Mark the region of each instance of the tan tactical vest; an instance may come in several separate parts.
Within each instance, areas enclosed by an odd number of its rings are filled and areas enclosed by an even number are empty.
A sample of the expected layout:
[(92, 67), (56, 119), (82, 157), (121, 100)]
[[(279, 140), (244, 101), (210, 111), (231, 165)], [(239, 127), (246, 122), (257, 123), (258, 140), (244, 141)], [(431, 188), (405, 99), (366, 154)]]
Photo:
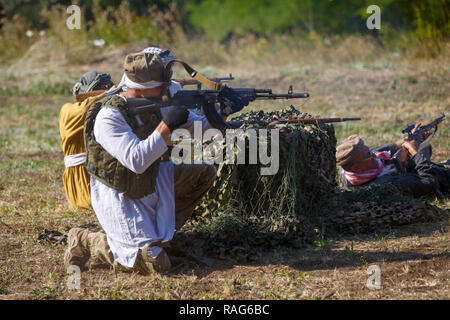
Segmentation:
[(156, 179), (158, 175), (160, 160), (155, 161), (144, 173), (140, 174), (135, 173), (125, 167), (115, 158), (106, 151), (93, 137), (94, 121), (99, 111), (104, 107), (108, 107), (119, 110), (138, 138), (142, 140), (147, 138), (156, 128), (162, 118), (160, 111), (140, 115), (145, 124), (139, 127), (136, 118), (128, 114), (127, 103), (119, 96), (115, 95), (104, 98), (94, 103), (88, 110), (86, 117), (84, 132), (87, 156), (86, 170), (89, 174), (108, 186), (120, 192), (124, 193), (129, 197), (133, 199), (138, 199), (155, 192)]

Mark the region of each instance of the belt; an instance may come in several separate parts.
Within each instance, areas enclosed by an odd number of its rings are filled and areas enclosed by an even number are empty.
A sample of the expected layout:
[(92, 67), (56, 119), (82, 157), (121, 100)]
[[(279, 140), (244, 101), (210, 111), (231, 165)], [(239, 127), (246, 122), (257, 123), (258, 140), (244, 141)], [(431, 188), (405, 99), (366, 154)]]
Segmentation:
[(78, 153), (80, 154), (69, 155), (64, 157), (64, 163), (66, 168), (80, 165), (85, 163), (87, 159), (86, 154), (87, 153)]

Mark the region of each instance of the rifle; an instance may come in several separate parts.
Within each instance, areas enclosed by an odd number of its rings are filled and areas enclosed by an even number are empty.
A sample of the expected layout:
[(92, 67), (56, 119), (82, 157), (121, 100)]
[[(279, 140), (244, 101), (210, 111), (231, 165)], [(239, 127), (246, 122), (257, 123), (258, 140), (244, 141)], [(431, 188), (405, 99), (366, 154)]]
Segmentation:
[[(164, 100), (160, 98), (142, 98), (128, 99), (128, 111), (131, 115), (135, 115), (146, 112), (158, 110), (163, 107), (171, 106), (187, 108), (203, 108), (204, 113), (212, 127), (224, 131), (232, 126), (225, 122), (222, 117), (217, 112), (215, 108), (215, 102), (221, 102), (220, 91), (212, 90), (182, 90), (177, 92), (174, 96)], [(271, 89), (239, 88), (232, 88), (240, 96), (250, 102), (257, 100), (293, 99), (306, 98), (310, 96), (308, 92), (294, 93), (291, 86), (287, 94), (274, 94)], [(208, 100), (208, 103), (203, 103)]]
[[(200, 90), (201, 90), (202, 83), (195, 79), (178, 78), (173, 80), (177, 82), (183, 87), (187, 85), (197, 85), (197, 89)], [(228, 77), (221, 77), (207, 78), (212, 81), (221, 83), (223, 81), (230, 81), (236, 79), (232, 76), (231, 72)]]
[[(95, 90), (93, 91), (77, 94), (76, 97), (77, 102), (81, 102), (90, 97), (93, 97), (104, 93), (108, 90)], [(202, 85), (203, 84), (199, 81), (195, 79), (190, 79), (181, 78), (177, 79), (173, 80), (177, 82), (183, 87), (187, 85), (197, 85), (197, 89), (200, 90)], [(220, 83), (223, 81), (230, 81), (236, 79), (232, 76), (231, 72), (228, 77), (224, 77), (208, 78), (210, 80), (215, 82)]]
[[(429, 144), (430, 141), (435, 134), (438, 128), (438, 126), (445, 118), (444, 112), (441, 116), (433, 120), (427, 124), (419, 127), (415, 129), (416, 126), (413, 124), (407, 125), (402, 131), (403, 134), (407, 134), (404, 140), (409, 141), (415, 140), (419, 145), (419, 150), (422, 149)], [(397, 159), (400, 162), (402, 169), (408, 158), (408, 151), (402, 147), (394, 154), (393, 158)]]
[[(315, 124), (320, 123), (330, 123), (350, 121), (357, 121), (362, 119), (360, 118), (306, 118), (302, 119), (280, 119), (269, 122), (270, 121), (258, 121), (260, 120), (252, 121), (248, 122), (265, 126), (270, 126), (278, 124), (289, 123)], [(247, 122), (243, 121), (232, 121), (228, 122), (231, 126), (236, 128)]]

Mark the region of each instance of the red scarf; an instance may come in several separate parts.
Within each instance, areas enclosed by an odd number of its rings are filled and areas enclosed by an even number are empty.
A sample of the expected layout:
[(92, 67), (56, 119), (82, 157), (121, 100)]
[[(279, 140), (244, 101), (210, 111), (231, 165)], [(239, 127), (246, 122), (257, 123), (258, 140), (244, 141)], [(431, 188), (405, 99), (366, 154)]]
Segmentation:
[(358, 172), (354, 172), (344, 171), (345, 176), (349, 183), (353, 185), (361, 185), (366, 183), (380, 176), (393, 173), (397, 173), (397, 170), (394, 164), (390, 164), (385, 166), (382, 160), (391, 160), (391, 156), (389, 152), (384, 151), (382, 152), (375, 152), (375, 159), (378, 164), (378, 168)]

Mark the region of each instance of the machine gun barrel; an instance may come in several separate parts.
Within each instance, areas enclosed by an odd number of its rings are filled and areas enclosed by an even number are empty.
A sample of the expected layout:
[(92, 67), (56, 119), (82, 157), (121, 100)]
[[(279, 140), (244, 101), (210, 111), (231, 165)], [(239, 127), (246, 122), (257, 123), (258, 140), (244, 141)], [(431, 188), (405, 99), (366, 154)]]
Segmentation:
[(267, 100), (274, 99), (272, 100), (279, 99), (290, 99), (305, 98), (309, 98), (310, 94), (305, 92), (301, 93), (297, 93), (279, 94), (274, 94), (270, 92), (269, 94), (258, 94), (256, 95), (256, 99), (258, 100), (269, 99)]
[(306, 124), (323, 123), (343, 122), (348, 121), (358, 121), (362, 119), (360, 118), (306, 118), (302, 119), (292, 119), (280, 120), (276, 120), (276, 122), (283, 123), (302, 123)]

